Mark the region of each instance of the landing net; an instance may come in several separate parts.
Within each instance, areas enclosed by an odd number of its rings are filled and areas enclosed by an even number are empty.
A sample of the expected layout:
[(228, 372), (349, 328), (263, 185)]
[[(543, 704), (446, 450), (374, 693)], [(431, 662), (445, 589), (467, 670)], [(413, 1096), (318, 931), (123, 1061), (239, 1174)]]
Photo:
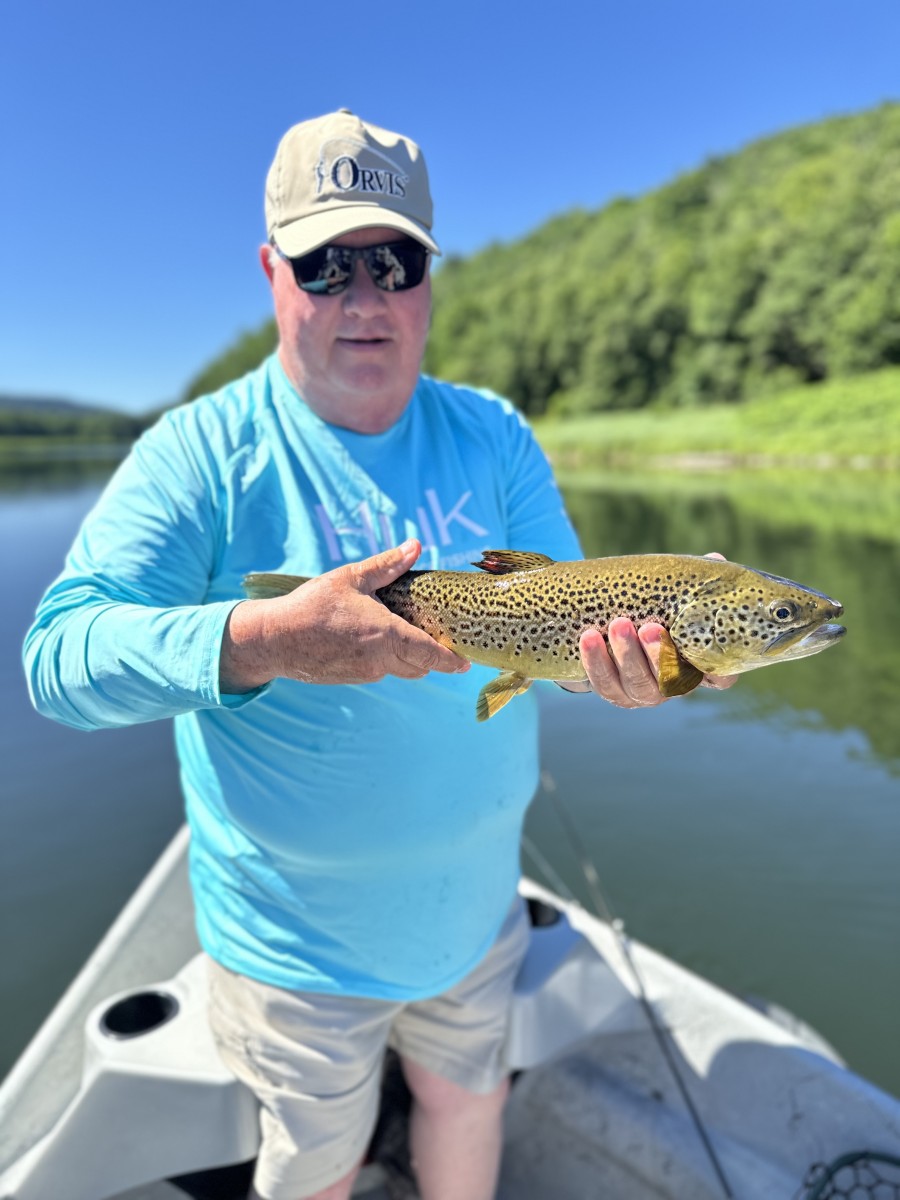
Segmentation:
[(900, 1157), (869, 1150), (845, 1153), (828, 1164), (816, 1163), (811, 1167), (795, 1200), (900, 1200)]

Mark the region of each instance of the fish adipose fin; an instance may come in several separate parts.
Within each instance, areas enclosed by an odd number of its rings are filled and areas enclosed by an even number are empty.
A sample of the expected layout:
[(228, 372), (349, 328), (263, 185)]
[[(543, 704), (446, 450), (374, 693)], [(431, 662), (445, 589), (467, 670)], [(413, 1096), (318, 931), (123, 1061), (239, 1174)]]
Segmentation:
[(243, 589), (249, 599), (266, 599), (280, 597), (286, 595), (308, 581), (308, 577), (284, 574), (270, 573), (253, 573), (245, 576), (242, 582)]
[(525, 692), (534, 683), (532, 679), (513, 671), (504, 671), (480, 690), (476, 705), (476, 717), (479, 722), (485, 721), (494, 715), (514, 697)]
[(543, 554), (536, 552), (501, 550), (487, 550), (483, 552), (482, 561), (471, 564), (492, 574), (503, 574), (553, 565), (555, 560)]
[(659, 670), (658, 682), (661, 694), (667, 697), (683, 695), (695, 689), (703, 679), (703, 672), (686, 661), (679, 653), (670, 635), (663, 630), (660, 637)]

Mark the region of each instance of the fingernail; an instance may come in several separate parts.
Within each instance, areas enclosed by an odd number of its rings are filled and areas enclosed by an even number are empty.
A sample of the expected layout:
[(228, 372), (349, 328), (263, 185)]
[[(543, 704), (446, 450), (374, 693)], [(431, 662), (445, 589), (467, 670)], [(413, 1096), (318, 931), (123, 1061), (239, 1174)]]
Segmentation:
[(413, 551), (415, 545), (414, 540), (410, 538), (404, 541), (399, 548), (402, 554), (407, 554)]

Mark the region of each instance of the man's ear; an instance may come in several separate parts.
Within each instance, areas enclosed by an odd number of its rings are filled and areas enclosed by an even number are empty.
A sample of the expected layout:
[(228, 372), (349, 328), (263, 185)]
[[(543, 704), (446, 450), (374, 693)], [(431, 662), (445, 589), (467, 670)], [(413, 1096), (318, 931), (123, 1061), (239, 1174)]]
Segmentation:
[(273, 248), (269, 243), (263, 243), (259, 249), (259, 257), (262, 268), (271, 286), (272, 285), (276, 253)]

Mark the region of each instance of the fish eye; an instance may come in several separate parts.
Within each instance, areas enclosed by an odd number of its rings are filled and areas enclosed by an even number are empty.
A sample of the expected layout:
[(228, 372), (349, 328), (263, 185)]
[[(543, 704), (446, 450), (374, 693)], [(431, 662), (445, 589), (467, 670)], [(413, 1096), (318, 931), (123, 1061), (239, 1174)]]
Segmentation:
[(769, 606), (769, 612), (777, 621), (784, 622), (788, 621), (796, 617), (799, 612), (799, 606), (794, 602), (787, 600), (775, 600)]

